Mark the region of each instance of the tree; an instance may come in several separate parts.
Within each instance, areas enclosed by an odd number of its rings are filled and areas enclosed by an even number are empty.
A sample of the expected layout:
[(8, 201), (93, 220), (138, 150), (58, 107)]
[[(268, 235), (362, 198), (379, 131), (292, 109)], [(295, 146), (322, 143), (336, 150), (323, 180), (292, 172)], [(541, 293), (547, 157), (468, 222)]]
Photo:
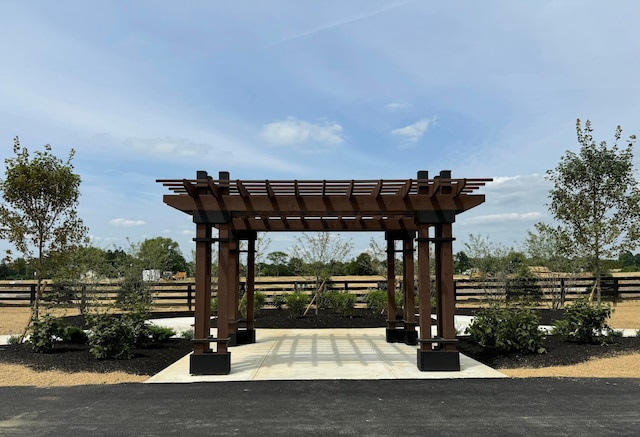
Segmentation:
[(180, 250), (179, 244), (170, 238), (160, 237), (153, 238), (144, 240), (137, 248), (135, 255), (140, 262), (143, 269), (154, 269), (162, 272), (167, 271), (173, 272), (186, 271), (187, 263)]
[(617, 144), (621, 137), (622, 130), (620, 126), (616, 128), (614, 136), (614, 145), (609, 148), (604, 140), (598, 144), (593, 140), (591, 122), (587, 120), (583, 129), (579, 118), (576, 124), (577, 138), (580, 148), (579, 153), (567, 151), (556, 168), (548, 171), (546, 179), (552, 182), (554, 186), (549, 193), (551, 201), (549, 208), (554, 218), (559, 224), (554, 228), (547, 226), (547, 230), (555, 233), (564, 255), (583, 257), (587, 260), (595, 276), (595, 283), (592, 296), (595, 292), (599, 303), (601, 298), (602, 259), (609, 257), (614, 257), (622, 251), (636, 247), (640, 228), (640, 191), (634, 175), (632, 147), (635, 141), (635, 136), (628, 137), (626, 148), (619, 150)]
[(455, 273), (460, 274), (465, 274), (465, 272), (470, 271), (472, 267), (471, 261), (467, 254), (463, 251), (458, 251), (454, 256), (454, 269)]
[(297, 258), (301, 259), (304, 270), (298, 273), (306, 276), (310, 276), (315, 280), (316, 286), (315, 294), (316, 304), (320, 294), (323, 290), (326, 282), (330, 280), (335, 262), (342, 261), (349, 255), (352, 249), (352, 245), (351, 241), (343, 241), (339, 234), (335, 234), (324, 232), (318, 233), (303, 233), (297, 240), (297, 244), (292, 248), (293, 256), (290, 262)]
[[(4, 225), (0, 230), (0, 237), (7, 239), (27, 258), (33, 261), (39, 294), (43, 289), (43, 275), (45, 259), (48, 254), (63, 253), (87, 241), (87, 230), (76, 211), (79, 196), (80, 176), (73, 172), (72, 160), (75, 152), (71, 150), (66, 162), (53, 155), (51, 146), (47, 144), (43, 150), (30, 155), (26, 147), (21, 146), (17, 136), (14, 140), (13, 152), (16, 156), (5, 159), (5, 179), (0, 180), (0, 190), (5, 203), (0, 206), (0, 222)], [(33, 307), (31, 322), (38, 319), (38, 298)]]
[(268, 254), (266, 257), (271, 263), (273, 267), (272, 271), (274, 272), (273, 276), (279, 276), (282, 271), (286, 268), (287, 261), (289, 256), (284, 252), (279, 251), (275, 251)]
[(376, 275), (377, 272), (374, 261), (371, 255), (367, 252), (362, 252), (359, 256), (347, 264), (346, 272), (348, 275), (369, 276)]

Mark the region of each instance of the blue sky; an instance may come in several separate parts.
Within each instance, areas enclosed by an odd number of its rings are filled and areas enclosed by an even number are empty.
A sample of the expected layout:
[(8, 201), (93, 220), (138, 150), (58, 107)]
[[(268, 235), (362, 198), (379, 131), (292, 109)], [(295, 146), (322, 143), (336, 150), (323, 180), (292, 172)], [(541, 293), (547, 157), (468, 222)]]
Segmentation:
[[(615, 125), (623, 125), (623, 136), (640, 133), (640, 27), (640, 3), (636, 1), (410, 1), (355, 0), (187, 1), (0, 1), (0, 157), (10, 156), (14, 135), (32, 150), (48, 142), (60, 157), (72, 147), (76, 150), (75, 167), (83, 178), (79, 211), (97, 247), (110, 248), (157, 236), (173, 237), (190, 257), (194, 227), (188, 217), (164, 205), (158, 178), (193, 178), (197, 170), (230, 171), (232, 179), (399, 179), (415, 177), (417, 171), (451, 169), (454, 177), (493, 177), (496, 181), (485, 188), (487, 203), (458, 217), (454, 229), (456, 252), (471, 233), (485, 235), (497, 243), (517, 247), (537, 221), (548, 221), (546, 170), (555, 167), (566, 150), (577, 150), (575, 118), (591, 119), (598, 139), (612, 141)], [(269, 250), (287, 250), (295, 241), (292, 235), (272, 234)], [(367, 248), (370, 235), (354, 236), (355, 254)]]

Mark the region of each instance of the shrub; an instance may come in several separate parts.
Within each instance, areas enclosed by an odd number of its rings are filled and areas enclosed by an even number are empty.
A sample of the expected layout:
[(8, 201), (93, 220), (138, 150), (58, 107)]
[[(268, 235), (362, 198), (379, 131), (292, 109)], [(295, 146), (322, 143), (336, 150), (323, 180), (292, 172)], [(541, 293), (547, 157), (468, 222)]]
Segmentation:
[(381, 314), (386, 312), (387, 306), (387, 292), (383, 290), (371, 290), (367, 293), (366, 300), (367, 308), (371, 310), (374, 314)]
[(340, 315), (344, 316), (348, 316), (353, 315), (357, 298), (356, 296), (348, 292), (331, 291), (328, 296), (331, 308)]
[(153, 342), (161, 342), (166, 341), (172, 337), (176, 335), (176, 331), (172, 328), (150, 324), (145, 324), (145, 333), (149, 339)]
[(133, 357), (132, 350), (138, 339), (138, 334), (134, 328), (133, 324), (128, 322), (126, 318), (111, 314), (101, 314), (91, 315), (87, 320), (90, 331), (89, 337), (90, 353), (95, 357), (99, 359), (129, 359)]
[(287, 307), (290, 313), (290, 317), (298, 317), (303, 315), (310, 301), (309, 295), (299, 292), (294, 292), (286, 295), (286, 301)]
[(20, 342), (20, 336), (18, 335), (12, 335), (8, 338), (7, 343), (7, 344), (12, 345), (19, 344)]
[[(254, 294), (254, 315), (258, 314), (264, 305), (266, 300), (266, 296), (264, 293), (256, 291)], [(243, 318), (247, 318), (247, 294), (245, 293), (240, 300), (239, 305), (239, 310)]]
[(218, 301), (217, 297), (213, 297), (211, 298), (210, 307), (210, 314), (213, 316), (217, 315), (218, 311)]
[(84, 330), (76, 326), (64, 326), (63, 340), (68, 342), (78, 344), (82, 344), (87, 343), (88, 339), (88, 335), (86, 334)]
[(183, 331), (182, 332), (180, 335), (181, 338), (186, 340), (190, 340), (193, 339), (194, 335), (194, 330), (192, 329), (188, 329)]
[(500, 350), (531, 353), (544, 353), (543, 341), (546, 335), (539, 328), (539, 318), (534, 310), (520, 307), (516, 308), (511, 308), (494, 305), (493, 306), (479, 310), (472, 322), (465, 332), (470, 335), (470, 340), (484, 346), (494, 346)]
[(29, 329), (30, 336), (28, 340), (35, 352), (44, 353), (51, 352), (57, 343), (61, 342), (64, 336), (64, 328), (60, 319), (47, 314), (34, 321)]
[(580, 343), (597, 343), (597, 339), (601, 337), (601, 333), (609, 329), (606, 320), (610, 317), (612, 310), (609, 305), (595, 304), (591, 304), (586, 297), (574, 301), (574, 303), (566, 306), (563, 318), (554, 322), (553, 327), (553, 334), (559, 335), (562, 340)]
[(279, 310), (282, 310), (284, 305), (286, 304), (286, 296), (282, 294), (274, 294), (272, 298), (272, 303), (275, 308)]

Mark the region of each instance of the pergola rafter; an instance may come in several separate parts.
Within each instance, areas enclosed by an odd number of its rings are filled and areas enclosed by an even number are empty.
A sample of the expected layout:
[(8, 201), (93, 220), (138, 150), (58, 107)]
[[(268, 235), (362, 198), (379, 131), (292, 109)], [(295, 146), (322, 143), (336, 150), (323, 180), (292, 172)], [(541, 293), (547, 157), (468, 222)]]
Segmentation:
[[(492, 179), (451, 179), (451, 171), (443, 171), (431, 180), (426, 171), (419, 171), (416, 179), (388, 180), (231, 180), (228, 172), (221, 172), (216, 180), (203, 171), (198, 171), (196, 179), (165, 179), (157, 180), (171, 191), (163, 199), (166, 204), (192, 216), (196, 227), (196, 291), (194, 342), (194, 353), (191, 357), (190, 372), (196, 374), (218, 374), (229, 373), (231, 366), (229, 346), (256, 341), (253, 326), (253, 277), (247, 279), (248, 314), (245, 328), (239, 328), (239, 241), (248, 240), (248, 272), (254, 272), (256, 232), (287, 231), (303, 232), (352, 231), (384, 232), (387, 241), (388, 295), (388, 312), (387, 341), (419, 344), (417, 364), (421, 370), (459, 370), (459, 355), (455, 347), (453, 279), (452, 225), (457, 215), (484, 202), (484, 195), (474, 193)], [(211, 244), (218, 244), (218, 336), (210, 336)], [(401, 321), (395, 318), (395, 252), (402, 252), (405, 312)], [(429, 251), (430, 243), (435, 246), (437, 336), (431, 334)], [(419, 333), (415, 331), (414, 293), (414, 245), (418, 246), (418, 284), (420, 327)], [(402, 241), (402, 250), (395, 250), (395, 241)], [(218, 229), (218, 238), (212, 238), (213, 227)]]

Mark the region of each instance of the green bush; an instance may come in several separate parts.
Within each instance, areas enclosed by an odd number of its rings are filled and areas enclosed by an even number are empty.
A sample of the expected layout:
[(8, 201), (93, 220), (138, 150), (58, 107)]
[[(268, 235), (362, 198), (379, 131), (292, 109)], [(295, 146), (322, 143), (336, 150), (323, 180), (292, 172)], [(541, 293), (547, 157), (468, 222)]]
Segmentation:
[[(264, 305), (266, 301), (266, 296), (264, 293), (256, 291), (254, 294), (254, 315), (258, 314)], [(245, 293), (240, 300), (239, 305), (239, 310), (243, 318), (247, 318), (247, 294)]]
[(212, 297), (210, 303), (210, 314), (213, 316), (217, 315), (218, 311), (218, 301), (217, 297)]
[(284, 305), (286, 304), (286, 296), (282, 294), (274, 294), (272, 298), (272, 305), (278, 310), (282, 310)]
[(355, 307), (356, 301), (356, 296), (348, 292), (332, 291), (327, 293), (326, 292), (331, 309), (340, 315), (344, 316), (348, 316), (353, 315)]
[(18, 335), (12, 335), (8, 338), (7, 343), (7, 344), (12, 345), (19, 344), (20, 342), (20, 336)]
[(176, 331), (172, 328), (150, 324), (146, 323), (145, 326), (145, 334), (151, 342), (161, 342), (169, 340), (172, 337), (176, 335)]
[(512, 308), (495, 305), (478, 311), (474, 319), (465, 332), (470, 335), (471, 341), (484, 346), (493, 346), (501, 350), (508, 351), (531, 353), (544, 353), (543, 341), (546, 335), (539, 328), (539, 318), (534, 310), (522, 307)]
[(552, 333), (558, 335), (562, 340), (580, 343), (597, 343), (600, 338), (602, 341), (602, 333), (607, 331), (609, 327), (606, 322), (612, 312), (611, 306), (606, 305), (589, 303), (588, 299), (585, 297), (575, 301), (573, 304), (567, 305), (564, 311), (563, 318), (554, 322)]
[(64, 327), (60, 319), (47, 314), (34, 321), (29, 329), (29, 337), (28, 342), (32, 347), (35, 352), (42, 353), (47, 353), (52, 351), (57, 343), (61, 342), (64, 337)]
[(290, 317), (298, 317), (303, 315), (310, 301), (309, 295), (299, 292), (295, 292), (286, 295), (286, 304), (288, 309), (290, 313)]
[(88, 336), (83, 329), (76, 326), (64, 326), (63, 337), (64, 341), (71, 343), (80, 344), (84, 344), (88, 342)]
[(387, 308), (387, 292), (383, 290), (371, 290), (367, 293), (366, 300), (367, 308), (371, 310), (374, 314), (382, 314), (386, 312)]
[(133, 357), (133, 349), (138, 340), (139, 334), (133, 324), (127, 318), (105, 313), (106, 314), (98, 314), (89, 316), (87, 321), (90, 330), (89, 337), (90, 352), (95, 358), (102, 359), (129, 359)]
[(186, 340), (190, 340), (193, 339), (194, 335), (194, 330), (192, 329), (188, 329), (183, 331), (182, 332), (180, 335), (181, 338)]

